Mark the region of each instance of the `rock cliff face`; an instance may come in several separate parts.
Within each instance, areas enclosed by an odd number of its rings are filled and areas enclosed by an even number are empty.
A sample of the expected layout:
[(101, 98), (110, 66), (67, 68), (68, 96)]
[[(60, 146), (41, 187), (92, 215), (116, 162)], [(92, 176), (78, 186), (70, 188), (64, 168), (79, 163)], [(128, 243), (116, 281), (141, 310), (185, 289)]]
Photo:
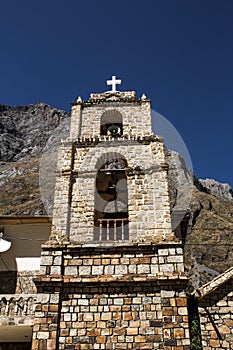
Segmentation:
[(66, 117), (69, 117), (69, 114), (63, 111), (60, 111), (43, 103), (38, 103), (33, 105), (12, 107), (0, 105), (0, 148), (1, 152), (0, 156), (0, 160), (4, 162), (12, 162), (26, 160), (35, 156), (40, 156), (45, 146), (48, 139), (52, 134), (54, 129), (59, 125), (60, 121)]
[(44, 148), (48, 140), (53, 134), (54, 131), (61, 121), (71, 116), (66, 112), (55, 109), (43, 103), (38, 103), (33, 105), (12, 107), (3, 105), (0, 105), (0, 184), (1, 188), (0, 207), (0, 215), (47, 215), (41, 200), (39, 185), (39, 162)]
[(203, 187), (204, 191), (211, 194), (216, 197), (221, 199), (226, 200), (233, 201), (233, 193), (232, 189), (229, 184), (223, 183), (225, 184), (220, 183), (217, 181), (213, 179), (209, 179), (208, 178), (204, 179), (200, 179), (199, 181), (200, 183)]
[[(173, 227), (179, 236), (183, 239), (185, 251), (185, 263), (187, 272), (190, 276), (190, 288), (197, 287), (211, 279), (232, 265), (233, 258), (233, 239), (232, 235), (233, 225), (233, 199), (231, 187), (226, 184), (221, 184), (214, 180), (197, 180), (192, 172), (186, 168), (184, 161), (177, 152), (166, 150), (166, 158), (169, 165), (169, 181)], [(70, 114), (51, 107), (43, 103), (38, 103), (34, 105), (14, 107), (0, 105), (0, 184), (1, 188), (0, 207), (0, 215), (47, 215), (41, 199), (39, 176), (40, 162), (41, 156), (44, 152), (44, 148), (49, 138), (55, 138), (51, 144), (49, 158), (53, 159), (43, 163), (45, 173), (49, 174), (52, 168), (54, 174), (57, 143), (55, 130), (60, 124), (64, 138), (68, 133)], [(44, 191), (50, 191), (47, 207), (52, 208), (52, 188), (55, 176), (51, 176)]]

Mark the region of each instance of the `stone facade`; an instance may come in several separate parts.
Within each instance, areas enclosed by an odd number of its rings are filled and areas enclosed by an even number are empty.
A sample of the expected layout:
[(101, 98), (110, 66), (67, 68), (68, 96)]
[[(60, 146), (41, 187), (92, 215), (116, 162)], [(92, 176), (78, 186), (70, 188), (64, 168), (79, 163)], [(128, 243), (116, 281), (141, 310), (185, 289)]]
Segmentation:
[(217, 277), (212, 281), (197, 290), (194, 294), (198, 301), (198, 311), (200, 319), (201, 331), (203, 350), (209, 350), (222, 349), (229, 350), (233, 348), (233, 272), (233, 267), (223, 274)]
[[(187, 282), (183, 269), (183, 256), (180, 244), (166, 245), (151, 244), (122, 245), (116, 245), (108, 249), (100, 245), (85, 245), (64, 244), (56, 247), (52, 244), (44, 246), (47, 250), (42, 253), (41, 275), (36, 279), (39, 286), (38, 304), (35, 315), (34, 338), (32, 349), (90, 349), (165, 349), (189, 349), (189, 341), (188, 316), (184, 288)], [(39, 293), (46, 290), (46, 294)], [(62, 277), (60, 271), (64, 271)]]
[[(153, 349), (182, 350), (190, 348), (189, 343), (188, 315), (185, 291), (187, 279), (184, 273), (182, 244), (172, 232), (168, 191), (167, 170), (162, 139), (152, 134), (150, 102), (147, 98), (137, 99), (134, 92), (110, 92), (101, 94), (92, 94), (89, 100), (82, 102), (81, 97), (72, 107), (70, 138), (63, 141), (59, 152), (54, 204), (53, 222), (50, 239), (43, 247), (40, 274), (35, 281), (39, 292), (35, 316), (32, 349)], [(112, 128), (119, 131), (116, 135), (109, 133)], [(103, 122), (108, 123), (102, 127)]]

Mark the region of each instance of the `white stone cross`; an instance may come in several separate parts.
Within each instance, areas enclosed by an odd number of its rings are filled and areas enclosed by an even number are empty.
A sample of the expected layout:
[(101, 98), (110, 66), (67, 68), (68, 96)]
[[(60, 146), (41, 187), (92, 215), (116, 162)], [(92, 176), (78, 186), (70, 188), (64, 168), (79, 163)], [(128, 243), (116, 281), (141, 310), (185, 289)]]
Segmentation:
[(116, 92), (116, 85), (121, 84), (122, 80), (121, 82), (121, 79), (116, 79), (116, 76), (112, 76), (112, 80), (108, 80), (106, 81), (107, 85), (112, 85), (112, 90), (110, 91), (115, 92)]

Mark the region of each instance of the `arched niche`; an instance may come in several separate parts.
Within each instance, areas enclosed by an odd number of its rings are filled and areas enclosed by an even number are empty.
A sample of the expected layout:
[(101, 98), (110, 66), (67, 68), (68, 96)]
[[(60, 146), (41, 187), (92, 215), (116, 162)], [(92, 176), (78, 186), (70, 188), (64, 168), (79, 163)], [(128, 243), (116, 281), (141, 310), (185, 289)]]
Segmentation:
[(128, 200), (127, 177), (125, 169), (127, 168), (127, 162), (123, 156), (113, 152), (102, 156), (97, 163), (95, 199), (94, 224), (95, 225), (94, 236), (94, 241), (113, 241), (126, 240), (129, 238), (128, 225)]
[(115, 110), (109, 110), (104, 112), (101, 117), (100, 134), (102, 135), (117, 136), (121, 136), (123, 133), (123, 125), (122, 116), (120, 112), (114, 109)]

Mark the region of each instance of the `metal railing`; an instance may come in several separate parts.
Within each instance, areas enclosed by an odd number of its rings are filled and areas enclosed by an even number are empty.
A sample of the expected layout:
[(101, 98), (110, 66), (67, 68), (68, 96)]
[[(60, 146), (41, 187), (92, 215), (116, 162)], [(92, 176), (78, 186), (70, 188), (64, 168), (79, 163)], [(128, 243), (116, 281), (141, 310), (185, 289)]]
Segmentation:
[(110, 241), (127, 240), (128, 238), (128, 219), (126, 218), (119, 218), (117, 219), (98, 219), (99, 225), (99, 235), (98, 240), (101, 241)]

